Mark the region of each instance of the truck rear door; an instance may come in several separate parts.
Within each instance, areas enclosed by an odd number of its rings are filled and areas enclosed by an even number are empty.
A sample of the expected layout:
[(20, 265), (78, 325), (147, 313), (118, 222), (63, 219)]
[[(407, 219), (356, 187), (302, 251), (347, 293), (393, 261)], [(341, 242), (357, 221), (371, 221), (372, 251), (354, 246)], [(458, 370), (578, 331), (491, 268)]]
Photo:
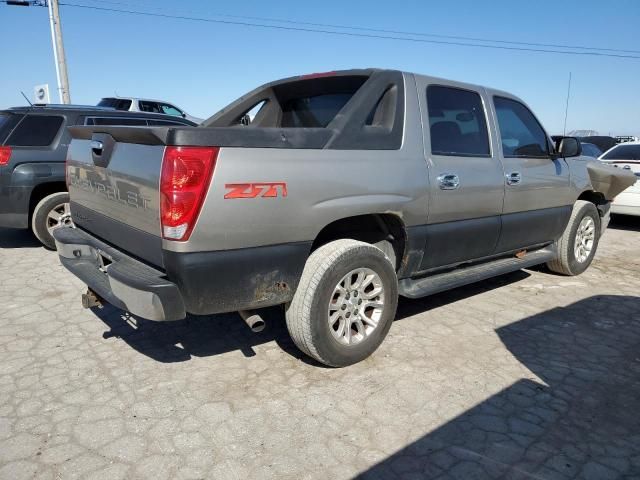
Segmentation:
[(503, 170), (490, 141), (487, 115), (482, 91), (461, 88), (456, 84), (448, 84), (444, 80), (434, 84), (427, 77), (416, 77), (423, 116), (423, 130), (426, 157), (429, 170), (430, 194), (427, 231), (426, 253), (423, 258), (421, 270), (426, 270), (489, 256), (494, 253), (500, 231), (500, 218), (504, 193)]

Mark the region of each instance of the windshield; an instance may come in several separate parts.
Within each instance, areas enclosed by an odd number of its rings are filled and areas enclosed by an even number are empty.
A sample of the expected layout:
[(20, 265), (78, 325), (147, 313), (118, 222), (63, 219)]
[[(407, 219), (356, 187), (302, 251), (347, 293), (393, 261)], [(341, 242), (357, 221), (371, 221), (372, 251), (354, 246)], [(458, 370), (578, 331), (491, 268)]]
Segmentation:
[(640, 160), (640, 144), (626, 145), (622, 144), (615, 147), (600, 158), (606, 160)]

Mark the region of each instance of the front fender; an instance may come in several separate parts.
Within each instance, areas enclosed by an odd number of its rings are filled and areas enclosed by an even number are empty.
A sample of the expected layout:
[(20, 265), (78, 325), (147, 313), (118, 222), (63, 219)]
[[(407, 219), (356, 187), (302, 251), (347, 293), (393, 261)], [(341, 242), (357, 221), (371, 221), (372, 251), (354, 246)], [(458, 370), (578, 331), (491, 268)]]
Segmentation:
[(603, 194), (606, 199), (610, 201), (617, 195), (626, 189), (635, 184), (637, 178), (633, 172), (614, 167), (597, 161), (589, 161), (586, 166), (591, 183), (594, 190)]

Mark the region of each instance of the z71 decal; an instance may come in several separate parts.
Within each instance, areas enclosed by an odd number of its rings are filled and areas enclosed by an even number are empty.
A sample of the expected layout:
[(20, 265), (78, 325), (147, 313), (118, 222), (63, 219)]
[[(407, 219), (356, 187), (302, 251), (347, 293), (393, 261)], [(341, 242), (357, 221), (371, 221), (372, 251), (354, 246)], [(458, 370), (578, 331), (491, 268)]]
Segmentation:
[(257, 197), (274, 198), (279, 196), (283, 197), (287, 197), (287, 184), (284, 182), (258, 182), (256, 183), (243, 183), (225, 184), (225, 188), (228, 192), (224, 195), (224, 199), (256, 198)]

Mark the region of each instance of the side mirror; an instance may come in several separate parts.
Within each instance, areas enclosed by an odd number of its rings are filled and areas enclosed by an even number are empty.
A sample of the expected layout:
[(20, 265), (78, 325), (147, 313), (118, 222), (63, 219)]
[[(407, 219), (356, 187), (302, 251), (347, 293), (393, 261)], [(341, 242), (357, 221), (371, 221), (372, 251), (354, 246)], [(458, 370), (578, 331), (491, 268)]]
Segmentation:
[(574, 137), (561, 137), (557, 143), (557, 149), (559, 156), (566, 158), (571, 157), (576, 157), (581, 155), (582, 151), (581, 143), (578, 138)]

